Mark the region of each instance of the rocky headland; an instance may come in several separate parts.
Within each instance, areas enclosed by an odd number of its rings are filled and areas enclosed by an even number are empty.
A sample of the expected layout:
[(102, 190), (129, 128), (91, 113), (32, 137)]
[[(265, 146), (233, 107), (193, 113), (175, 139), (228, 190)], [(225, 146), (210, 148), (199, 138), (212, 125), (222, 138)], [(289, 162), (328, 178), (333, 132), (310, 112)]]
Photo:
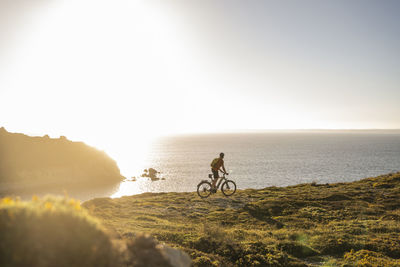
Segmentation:
[(69, 140), (63, 136), (59, 138), (51, 138), (47, 135), (42, 137), (33, 137), (18, 133), (11, 133), (0, 127), (0, 195), (17, 195), (41, 193), (62, 193), (66, 192), (73, 195), (76, 191), (92, 190), (96, 188), (116, 185), (124, 179), (115, 161), (104, 152), (89, 146), (82, 142), (74, 142)]

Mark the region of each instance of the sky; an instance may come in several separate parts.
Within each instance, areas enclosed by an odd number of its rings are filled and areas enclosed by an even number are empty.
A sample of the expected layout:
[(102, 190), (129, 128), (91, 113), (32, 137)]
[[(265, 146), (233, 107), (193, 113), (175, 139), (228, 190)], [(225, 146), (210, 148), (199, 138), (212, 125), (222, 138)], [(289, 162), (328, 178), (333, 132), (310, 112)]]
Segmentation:
[(0, 125), (11, 131), (36, 135), (65, 136), (73, 140), (80, 140), (116, 155), (130, 152), (136, 146), (138, 155), (146, 149), (148, 141), (158, 136), (181, 133), (240, 131), (270, 129), (392, 129), (400, 126), (400, 1), (339, 1), (243, 1), (230, 0), (168, 1), (133, 1), (125, 0), (103, 1), (73, 0), (0, 0)]

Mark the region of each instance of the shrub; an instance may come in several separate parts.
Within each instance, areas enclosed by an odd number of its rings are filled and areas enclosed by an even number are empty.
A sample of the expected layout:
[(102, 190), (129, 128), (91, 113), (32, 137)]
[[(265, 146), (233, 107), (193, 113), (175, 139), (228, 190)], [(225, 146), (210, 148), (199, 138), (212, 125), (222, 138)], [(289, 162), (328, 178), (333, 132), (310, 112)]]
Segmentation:
[(321, 235), (319, 236), (315, 237), (312, 243), (315, 244), (312, 246), (319, 250), (322, 255), (341, 255), (345, 252), (347, 252), (351, 250), (351, 249), (355, 247), (355, 244), (351, 243), (348, 237), (347, 237), (343, 235)]
[(189, 244), (194, 249), (207, 253), (213, 253), (228, 259), (233, 262), (240, 258), (243, 249), (241, 245), (237, 241), (233, 240), (229, 234), (224, 230), (222, 226), (218, 226), (210, 224), (204, 224), (203, 227), (203, 235), (193, 241), (190, 241)]
[(293, 242), (283, 241), (278, 244), (278, 248), (284, 251), (289, 254), (294, 256), (298, 258), (304, 258), (318, 255), (318, 252), (308, 246), (301, 244), (297, 242)]
[(218, 266), (217, 264), (213, 263), (209, 257), (205, 256), (200, 256), (193, 260), (193, 263), (192, 263), (194, 267), (214, 267)]
[(0, 266), (112, 266), (117, 264), (117, 257), (109, 237), (97, 222), (82, 209), (79, 202), (72, 199), (60, 199), (49, 197), (42, 199), (36, 197), (30, 202), (23, 202), (6, 198), (2, 199), (0, 205), (0, 234), (1, 238), (0, 249)]
[(384, 266), (400, 266), (400, 260), (395, 260), (388, 257), (380, 253), (375, 252), (366, 250), (361, 250), (354, 252), (352, 249), (351, 251), (347, 253), (344, 255), (344, 259), (347, 264), (351, 266), (369, 266), (373, 267)]

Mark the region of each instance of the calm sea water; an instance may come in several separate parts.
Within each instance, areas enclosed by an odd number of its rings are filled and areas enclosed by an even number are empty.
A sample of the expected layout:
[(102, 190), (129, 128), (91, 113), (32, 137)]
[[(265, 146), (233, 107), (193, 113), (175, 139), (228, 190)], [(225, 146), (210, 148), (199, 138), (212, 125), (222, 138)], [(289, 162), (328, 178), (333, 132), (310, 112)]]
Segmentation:
[(262, 188), (270, 186), (284, 186), (312, 182), (323, 183), (355, 181), (361, 178), (379, 175), (400, 170), (400, 131), (376, 131), (332, 132), (279, 132), (257, 133), (213, 134), (177, 136), (160, 139), (154, 144), (146, 159), (147, 166), (159, 170), (165, 179), (152, 182), (140, 177), (136, 182), (128, 181), (121, 183), (120, 188), (112, 197), (136, 194), (144, 192), (172, 192), (195, 191), (200, 180), (206, 179), (210, 171), (210, 162), (221, 152), (225, 152), (225, 166), (230, 173), (229, 178), (237, 182), (238, 188)]

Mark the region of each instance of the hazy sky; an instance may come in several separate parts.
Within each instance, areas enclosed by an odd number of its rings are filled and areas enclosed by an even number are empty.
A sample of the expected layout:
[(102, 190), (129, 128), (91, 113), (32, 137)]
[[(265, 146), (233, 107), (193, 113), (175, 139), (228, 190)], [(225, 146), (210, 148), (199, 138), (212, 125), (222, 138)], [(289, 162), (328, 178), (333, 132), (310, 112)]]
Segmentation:
[(210, 1), (159, 1), (9, 0), (0, 0), (0, 126), (5, 126), (8, 130), (36, 134), (65, 135), (69, 138), (83, 140), (109, 150), (118, 150), (128, 140), (136, 137), (143, 139), (168, 133), (201, 132), (242, 129), (339, 128), (400, 128), (400, 1), (231, 1), (214, 0)]

